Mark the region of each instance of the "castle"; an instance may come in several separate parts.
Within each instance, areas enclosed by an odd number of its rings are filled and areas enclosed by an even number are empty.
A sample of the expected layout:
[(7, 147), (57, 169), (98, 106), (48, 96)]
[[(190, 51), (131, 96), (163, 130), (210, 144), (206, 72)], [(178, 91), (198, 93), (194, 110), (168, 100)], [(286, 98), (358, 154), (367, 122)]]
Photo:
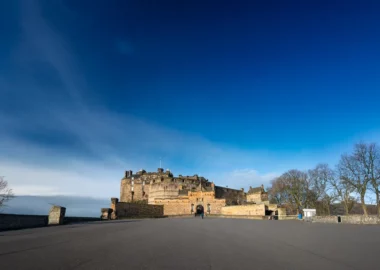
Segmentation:
[(190, 215), (203, 213), (211, 215), (220, 215), (224, 212), (228, 213), (237, 208), (240, 213), (243, 208), (246, 213), (247, 207), (230, 208), (223, 210), (226, 206), (255, 206), (249, 208), (249, 214), (261, 216), (269, 215), (276, 211), (277, 205), (269, 205), (268, 195), (263, 186), (249, 189), (246, 194), (243, 188), (239, 190), (218, 186), (201, 176), (196, 175), (190, 176), (174, 176), (171, 171), (158, 168), (157, 172), (148, 172), (141, 170), (134, 174), (131, 170), (125, 172), (125, 176), (121, 179), (120, 192), (120, 200), (116, 198), (112, 198), (111, 208), (114, 216), (127, 216), (126, 205), (137, 204), (154, 206), (161, 206), (163, 210), (162, 214), (166, 216), (183, 215)]

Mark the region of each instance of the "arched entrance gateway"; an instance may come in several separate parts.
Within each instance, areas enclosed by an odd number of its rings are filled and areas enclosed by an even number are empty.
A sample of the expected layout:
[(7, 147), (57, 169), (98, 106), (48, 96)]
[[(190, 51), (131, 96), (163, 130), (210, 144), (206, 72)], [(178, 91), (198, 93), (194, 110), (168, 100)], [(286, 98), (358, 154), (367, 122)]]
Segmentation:
[(197, 205), (196, 210), (196, 215), (202, 215), (200, 214), (204, 213), (204, 207), (201, 205)]

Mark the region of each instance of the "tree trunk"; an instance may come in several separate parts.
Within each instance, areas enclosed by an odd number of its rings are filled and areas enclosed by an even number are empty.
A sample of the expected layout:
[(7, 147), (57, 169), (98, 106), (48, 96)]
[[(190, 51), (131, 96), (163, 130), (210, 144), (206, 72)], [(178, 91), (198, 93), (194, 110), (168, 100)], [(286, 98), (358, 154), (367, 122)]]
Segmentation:
[(348, 202), (346, 201), (343, 202), (344, 206), (346, 215), (350, 215), (349, 214)]
[(363, 210), (363, 212), (364, 216), (368, 216), (367, 208), (365, 202), (365, 194), (362, 193), (361, 196), (361, 202)]
[(327, 214), (329, 217), (331, 213), (330, 212), (330, 202), (327, 202)]
[(377, 214), (379, 218), (380, 216), (380, 197), (379, 199), (380, 195), (378, 190), (377, 189), (376, 194), (377, 209)]

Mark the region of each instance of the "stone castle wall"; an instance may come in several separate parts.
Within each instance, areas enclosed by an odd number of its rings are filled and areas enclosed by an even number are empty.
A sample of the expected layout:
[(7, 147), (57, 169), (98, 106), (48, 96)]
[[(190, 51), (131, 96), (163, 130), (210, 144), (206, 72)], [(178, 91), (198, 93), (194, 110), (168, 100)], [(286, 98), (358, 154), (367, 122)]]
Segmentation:
[(200, 191), (196, 192), (189, 192), (188, 196), (184, 196), (176, 199), (157, 199), (152, 203), (159, 205), (164, 205), (164, 215), (190, 215), (195, 214), (196, 207), (200, 205), (203, 206), (205, 214), (221, 214), (221, 210), (226, 204), (225, 199), (216, 199), (214, 196), (214, 192), (205, 192)]
[(160, 205), (138, 204), (134, 203), (118, 202), (116, 205), (116, 209), (115, 213), (117, 218), (123, 218), (140, 217), (138, 218), (147, 217), (163, 217), (164, 215), (164, 206)]
[(173, 199), (169, 200), (155, 200), (154, 203), (158, 205), (162, 205), (163, 206), (164, 216), (183, 215), (190, 215), (192, 214), (191, 209), (191, 205), (187, 199), (182, 199), (184, 200), (178, 199)]
[[(146, 172), (143, 170), (133, 175), (131, 171), (126, 171), (125, 177), (121, 180), (120, 191), (120, 202), (145, 201), (151, 200), (151, 202), (156, 198), (172, 198), (174, 192), (178, 195), (178, 191), (183, 189), (190, 190), (194, 190), (201, 183), (207, 186), (212, 185), (205, 178), (196, 176), (182, 176), (174, 177), (172, 173), (169, 171), (164, 172), (162, 169), (158, 169), (158, 172)], [(177, 188), (177, 191), (173, 190)]]
[(240, 216), (238, 215), (245, 216), (265, 216), (266, 206), (263, 204), (255, 204), (251, 205), (246, 205), (232, 206), (228, 206), (222, 207), (221, 212), (221, 214), (228, 216), (233, 216), (235, 215)]
[(246, 199), (246, 197), (243, 189), (239, 190), (227, 188), (225, 187), (215, 186), (215, 197), (219, 199), (223, 199), (222, 198), (226, 200), (227, 205), (238, 205), (243, 203)]
[[(148, 172), (142, 170), (135, 174), (128, 170), (121, 181), (120, 202), (144, 202), (151, 205), (162, 205), (164, 208), (164, 215), (187, 215), (195, 213), (197, 206), (203, 206), (205, 214), (211, 214), (220, 215), (224, 210), (229, 215), (265, 215), (267, 210), (272, 211), (276, 211), (277, 205), (269, 205), (267, 195), (263, 187), (250, 189), (248, 196), (243, 189), (238, 190), (220, 186), (216, 186), (203, 177), (197, 175), (191, 176), (184, 176), (180, 175), (176, 177), (169, 171), (164, 172), (160, 167), (157, 172)], [(248, 202), (257, 204), (248, 206), (241, 208), (223, 208), (227, 205), (245, 205), (248, 197)]]
[(178, 198), (180, 188), (178, 184), (173, 182), (174, 183), (168, 183), (162, 182), (164, 183), (151, 184), (149, 187), (150, 191), (149, 192), (149, 196), (148, 203), (154, 203), (155, 199), (171, 199)]
[(273, 211), (277, 211), (278, 209), (278, 205), (274, 204), (266, 204), (266, 202), (263, 204), (267, 205), (267, 210)]
[(129, 179), (124, 179), (121, 181), (120, 192), (120, 200), (121, 202), (142, 201), (147, 201), (149, 197), (149, 194), (150, 188), (149, 184), (143, 183), (142, 181), (138, 181), (134, 180), (133, 191), (133, 195), (132, 192), (132, 186)]
[(247, 202), (260, 203), (266, 201), (268, 201), (268, 195), (267, 193), (263, 193), (259, 192), (261, 193), (256, 193), (248, 194), (246, 195), (247, 199)]

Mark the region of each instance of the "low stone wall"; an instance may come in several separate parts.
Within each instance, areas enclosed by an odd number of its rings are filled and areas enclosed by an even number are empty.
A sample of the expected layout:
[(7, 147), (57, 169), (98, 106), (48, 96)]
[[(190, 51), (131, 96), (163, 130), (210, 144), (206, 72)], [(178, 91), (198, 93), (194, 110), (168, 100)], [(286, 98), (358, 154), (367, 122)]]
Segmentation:
[(337, 216), (315, 216), (311, 218), (311, 221), (315, 223), (338, 223), (338, 219)]
[[(311, 221), (314, 223), (334, 223), (353, 224), (380, 224), (380, 218), (376, 216), (372, 215), (367, 217), (362, 215), (349, 215), (351, 216), (316, 216), (312, 217)], [(340, 217), (340, 222), (338, 222), (339, 218)]]
[(52, 207), (49, 213), (49, 217), (48, 224), (51, 225), (62, 225), (63, 223), (66, 211), (66, 209), (65, 207), (57, 206), (52, 206)]
[(191, 205), (188, 200), (155, 200), (155, 204), (158, 205), (162, 205), (164, 210), (164, 215), (169, 216), (191, 215)]
[[(30, 215), (8, 214), (0, 214), (0, 231), (23, 229), (42, 227), (48, 226), (49, 222), (49, 215)], [(84, 222), (98, 221), (101, 218), (89, 217), (64, 217), (61, 224), (68, 224)], [(54, 225), (59, 225), (58, 223)]]
[(266, 209), (264, 204), (254, 204), (250, 205), (246, 205), (230, 206), (226, 206), (221, 208), (221, 214), (225, 216), (237, 216), (235, 215), (242, 216), (265, 216), (265, 211)]
[(115, 213), (117, 218), (145, 218), (149, 217), (153, 218), (158, 217), (163, 217), (164, 215), (164, 206), (160, 205), (138, 204), (122, 202), (120, 202), (116, 204), (116, 209)]
[(288, 216), (278, 216), (278, 220), (300, 220), (297, 218), (299, 217), (294, 215), (290, 215)]
[(9, 230), (21, 229), (28, 228), (42, 227), (47, 226), (48, 222), (48, 216), (42, 215), (28, 215), (6, 214), (0, 214), (0, 231)]
[(268, 216), (264, 216), (246, 215), (206, 215), (206, 217), (221, 218), (225, 218), (242, 219), (246, 219), (263, 220), (267, 220), (268, 218)]
[[(102, 208), (101, 211), (101, 219), (104, 220), (108, 220), (112, 218), (112, 213), (114, 213), (113, 209), (111, 208)], [(112, 207), (116, 208), (116, 204)]]

